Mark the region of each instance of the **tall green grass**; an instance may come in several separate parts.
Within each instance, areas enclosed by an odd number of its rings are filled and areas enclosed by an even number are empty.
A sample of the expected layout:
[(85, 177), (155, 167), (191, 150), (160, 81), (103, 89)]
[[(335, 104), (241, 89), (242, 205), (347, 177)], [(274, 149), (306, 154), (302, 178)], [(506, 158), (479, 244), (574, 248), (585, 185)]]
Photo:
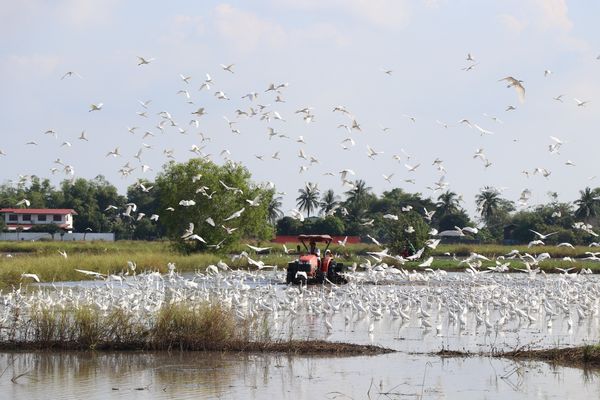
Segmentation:
[(0, 253), (8, 253), (18, 255), (24, 255), (29, 254), (31, 255), (58, 254), (59, 249), (61, 251), (90, 254), (100, 254), (125, 253), (134, 251), (141, 252), (162, 252), (166, 251), (171, 252), (171, 244), (167, 241), (117, 241), (113, 242), (95, 241), (22, 241), (18, 242), (14, 241), (0, 241)]
[[(137, 264), (136, 273), (147, 270), (167, 272), (169, 263), (174, 263), (178, 272), (204, 271), (207, 266), (222, 260), (234, 269), (257, 269), (244, 258), (238, 258), (236, 262), (231, 261), (229, 254), (197, 253), (187, 255), (174, 251), (168, 242), (119, 241), (117, 242), (0, 242), (0, 252), (16, 254), (12, 257), (0, 256), (0, 288), (33, 281), (28, 278), (22, 278), (21, 273), (36, 273), (43, 282), (84, 280), (93, 278), (78, 272), (74, 269), (90, 270), (107, 275), (112, 274), (119, 275), (134, 273), (127, 268), (128, 260)], [(463, 270), (466, 266), (448, 258), (440, 258), (447, 254), (453, 254), (459, 257), (465, 257), (472, 253), (479, 253), (492, 259), (505, 254), (516, 248), (522, 253), (538, 254), (544, 252), (549, 252), (553, 259), (540, 263), (541, 268), (551, 273), (557, 267), (586, 267), (596, 271), (600, 270), (600, 263), (582, 262), (581, 258), (586, 257), (585, 252), (594, 250), (587, 247), (577, 247), (573, 249), (548, 246), (529, 248), (524, 246), (480, 245), (441, 245), (436, 249), (428, 252), (436, 258), (432, 267), (453, 270)], [(298, 254), (285, 254), (281, 245), (271, 244), (270, 254), (258, 255), (242, 243), (234, 252), (247, 251), (252, 259), (260, 260), (266, 265), (275, 265), (284, 270), (288, 262), (296, 258)], [(367, 256), (366, 252), (380, 250), (376, 245), (354, 244), (344, 246), (331, 246), (339, 261), (349, 265), (355, 262), (359, 263)], [(416, 268), (420, 262), (405, 263), (404, 268)], [(576, 258), (577, 262), (571, 263), (560, 259), (566, 256)], [(390, 259), (384, 261), (391, 265), (400, 265)], [(61, 256), (58, 250), (67, 252), (67, 259)], [(518, 260), (513, 260), (513, 267), (522, 265)], [(484, 262), (484, 267), (496, 265), (492, 262)], [(296, 250), (294, 245), (290, 243), (288, 248)]]
[(190, 350), (237, 350), (252, 349), (253, 345), (264, 346), (273, 340), (261, 330), (261, 317), (236, 319), (234, 311), (226, 307), (205, 302), (201, 303), (182, 302), (173, 304), (164, 304), (152, 317), (142, 318), (133, 312), (116, 308), (106, 312), (92, 305), (87, 305), (76, 308), (65, 308), (37, 305), (29, 313), (26, 319), (19, 308), (15, 308), (0, 340), (0, 348), (67, 349), (81, 350), (98, 349)]
[(526, 253), (533, 254), (539, 254), (545, 252), (549, 253), (553, 258), (572, 257), (582, 258), (587, 256), (586, 252), (600, 251), (600, 249), (591, 248), (586, 246), (577, 246), (573, 249), (567, 247), (545, 246), (537, 246), (529, 248), (525, 245), (512, 246), (508, 245), (484, 244), (441, 244), (436, 249), (431, 251), (432, 255), (442, 256), (446, 253), (453, 254), (460, 257), (467, 256), (472, 253), (476, 253), (484, 255), (488, 257), (496, 257), (507, 254), (516, 248), (522, 254)]

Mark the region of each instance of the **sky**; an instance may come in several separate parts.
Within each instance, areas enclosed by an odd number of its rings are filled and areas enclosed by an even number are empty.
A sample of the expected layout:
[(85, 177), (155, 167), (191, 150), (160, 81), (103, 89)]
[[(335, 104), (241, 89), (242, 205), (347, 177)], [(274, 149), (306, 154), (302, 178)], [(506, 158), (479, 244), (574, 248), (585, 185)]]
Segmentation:
[[(183, 162), (200, 155), (221, 164), (228, 159), (245, 164), (256, 182), (273, 182), (282, 195), (285, 215), (295, 206), (298, 190), (308, 182), (317, 183), (321, 192), (331, 188), (341, 197), (351, 187), (341, 181), (340, 170), (352, 169), (348, 179), (364, 179), (376, 194), (398, 187), (436, 200), (441, 187), (463, 195), (463, 206), (475, 217), (475, 195), (486, 185), (500, 189), (504, 198), (518, 202), (524, 189), (532, 193), (519, 209), (549, 202), (548, 192), (557, 192), (559, 201), (574, 201), (585, 186), (600, 186), (599, 154), (600, 32), (600, 3), (562, 0), (351, 0), (167, 1), (24, 0), (4, 3), (0, 10), (0, 136), (0, 180), (6, 183), (33, 174), (59, 184), (64, 178), (104, 176), (122, 192), (140, 179), (152, 180), (168, 160)], [(507, 76), (521, 81), (526, 93), (522, 103), (514, 87), (508, 87)], [(258, 114), (250, 118), (236, 115), (236, 110), (249, 112), (251, 106)], [(208, 73), (212, 79), (210, 89), (199, 90)], [(127, 163), (135, 169), (125, 177), (119, 171)], [(287, 84), (278, 92), (266, 91), (271, 84)], [(311, 121), (307, 123), (300, 109), (310, 108)], [(207, 114), (198, 117), (192, 113), (202, 106)], [(92, 104), (103, 103), (100, 111), (89, 111)], [(335, 106), (344, 106), (348, 113), (332, 112)], [(254, 92), (259, 94), (253, 101), (241, 96)], [(345, 129), (355, 120), (361, 129)], [(261, 120), (260, 104), (269, 115)], [(152, 62), (138, 66), (140, 56)], [(107, 155), (118, 146), (120, 156)], [(220, 65), (234, 64), (230, 73)], [(442, 159), (443, 172), (433, 162)], [(88, 141), (77, 139), (84, 130)], [(197, 153), (190, 151), (194, 145), (203, 148)], [(368, 157), (368, 147), (378, 154)], [(269, 127), (277, 134), (270, 140)], [(146, 109), (139, 103), (151, 100)]]

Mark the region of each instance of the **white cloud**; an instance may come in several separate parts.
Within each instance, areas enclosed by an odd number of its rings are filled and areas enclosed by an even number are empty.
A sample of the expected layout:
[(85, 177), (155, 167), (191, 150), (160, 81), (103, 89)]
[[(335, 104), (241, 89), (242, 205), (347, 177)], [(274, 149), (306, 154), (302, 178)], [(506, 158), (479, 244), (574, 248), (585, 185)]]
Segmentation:
[(446, 0), (422, 0), (426, 7), (430, 8), (435, 9), (439, 8), (441, 5), (441, 3), (446, 3)]
[(320, 45), (323, 45), (323, 42), (332, 43), (337, 46), (346, 46), (351, 44), (352, 42), (350, 38), (339, 31), (334, 25), (323, 23), (319, 23), (293, 32), (294, 39), (304, 42), (307, 41), (314, 41)]
[(507, 14), (503, 14), (498, 17), (500, 21), (509, 32), (517, 35), (521, 33), (527, 26), (527, 22), (520, 19), (513, 15)]
[(165, 31), (159, 38), (159, 42), (169, 46), (179, 46), (185, 42), (194, 41), (198, 35), (201, 35), (205, 33), (206, 28), (203, 16), (176, 15), (168, 19)]
[(564, 31), (568, 31), (572, 29), (573, 23), (568, 16), (568, 8), (565, 0), (533, 0), (534, 5), (541, 11), (540, 19), (539, 20), (543, 28), (548, 29), (560, 29)]
[(63, 0), (56, 7), (55, 12), (58, 18), (73, 26), (80, 28), (89, 28), (90, 25), (96, 25), (105, 23), (110, 20), (113, 13), (113, 9), (118, 0), (104, 0), (100, 1), (92, 0)]
[(378, 26), (389, 28), (396, 28), (405, 26), (408, 22), (409, 16), (409, 11), (408, 2), (401, 0), (352, 0), (339, 3), (342, 4), (347, 4), (355, 16), (365, 19)]
[(245, 51), (251, 51), (259, 46), (266, 45), (273, 47), (280, 47), (286, 43), (286, 33), (282, 26), (276, 23), (261, 18), (256, 14), (236, 8), (228, 4), (219, 4), (215, 10), (215, 24), (218, 31), (221, 35), (233, 43), (238, 48)]
[[(374, 25), (385, 28), (394, 29), (405, 26), (409, 21), (410, 9), (408, 0), (277, 0), (275, 4), (280, 5), (282, 2), (287, 5), (295, 8), (307, 10), (335, 10), (348, 13), (359, 19), (365, 20)], [(435, 5), (439, 2), (435, 0), (425, 0), (429, 6)]]
[(179, 14), (174, 16), (172, 20), (173, 25), (179, 28), (184, 29), (190, 29), (196, 33), (200, 34), (204, 33), (205, 29), (204, 22), (202, 16), (192, 16)]
[(13, 54), (7, 56), (0, 61), (0, 70), (4, 76), (15, 76), (17, 75), (28, 78), (35, 77), (46, 77), (54, 73), (60, 63), (59, 57), (51, 55), (34, 54), (30, 55), (17, 55)]

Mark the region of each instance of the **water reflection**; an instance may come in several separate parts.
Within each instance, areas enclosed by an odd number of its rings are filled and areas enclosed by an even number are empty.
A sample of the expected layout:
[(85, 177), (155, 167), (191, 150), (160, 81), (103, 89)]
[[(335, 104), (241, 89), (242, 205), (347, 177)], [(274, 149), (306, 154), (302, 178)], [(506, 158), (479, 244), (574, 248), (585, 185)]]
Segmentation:
[(5, 371), (0, 378), (0, 399), (31, 399), (44, 398), (103, 399), (108, 397), (180, 399), (193, 398), (270, 399), (355, 398), (387, 399), (391, 398), (474, 399), (523, 399), (556, 398), (582, 399), (599, 398), (600, 392), (598, 372), (553, 366), (538, 362), (523, 362), (486, 358), (445, 358), (399, 353), (373, 357), (329, 358), (280, 355), (254, 354), (141, 352), (137, 353), (0, 353), (0, 371)]

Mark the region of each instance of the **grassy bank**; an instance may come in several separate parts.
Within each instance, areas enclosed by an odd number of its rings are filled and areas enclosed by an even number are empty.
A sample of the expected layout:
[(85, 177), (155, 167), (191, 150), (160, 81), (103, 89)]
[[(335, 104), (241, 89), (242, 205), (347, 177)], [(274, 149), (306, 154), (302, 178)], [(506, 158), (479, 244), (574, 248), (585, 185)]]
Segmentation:
[(600, 368), (600, 344), (588, 345), (576, 347), (556, 349), (536, 350), (519, 350), (498, 354), (499, 357), (514, 359), (539, 360), (570, 366), (590, 368)]
[(442, 357), (461, 357), (484, 356), (489, 356), (497, 358), (504, 358), (516, 360), (544, 361), (561, 365), (585, 368), (600, 368), (600, 344), (594, 345), (587, 345), (575, 347), (532, 350), (524, 348), (506, 352), (480, 353), (474, 353), (461, 351), (443, 350), (432, 354)]
[(179, 303), (163, 305), (150, 319), (118, 308), (105, 312), (89, 305), (73, 309), (65, 309), (58, 307), (38, 307), (32, 310), (24, 324), (21, 316), (13, 315), (14, 324), (9, 323), (1, 328), (0, 350), (151, 350), (279, 352), (285, 353), (359, 355), (388, 353), (392, 351), (378, 346), (368, 346), (321, 341), (301, 340), (272, 340), (264, 323), (260, 318), (250, 319), (235, 318), (233, 310), (207, 303)]
[[(208, 265), (217, 264), (221, 259), (232, 268), (257, 269), (243, 257), (231, 262), (230, 254), (208, 253), (185, 255), (175, 251), (168, 242), (119, 241), (115, 242), (0, 242), (0, 288), (31, 281), (20, 277), (22, 273), (36, 273), (43, 282), (90, 279), (91, 277), (75, 271), (75, 269), (89, 270), (106, 275), (132, 273), (127, 267), (129, 260), (137, 264), (137, 272), (147, 270), (167, 272), (169, 263), (174, 263), (179, 272), (204, 271)], [(531, 248), (494, 245), (442, 245), (430, 252), (435, 258), (430, 268), (451, 271), (464, 271), (467, 264), (461, 264), (446, 254), (453, 254), (461, 258), (473, 253), (481, 254), (491, 259), (508, 253), (515, 248), (534, 255), (544, 252), (549, 252), (553, 259), (542, 261), (538, 266), (547, 273), (557, 272), (557, 268), (573, 267), (577, 270), (584, 267), (600, 273), (600, 263), (586, 262), (581, 258), (589, 256), (584, 253), (593, 249), (586, 247), (578, 247), (574, 249), (551, 247), (553, 246)], [(359, 244), (342, 247), (338, 245), (333, 246), (334, 252), (338, 254), (338, 259), (347, 265), (364, 262), (368, 251), (376, 251), (380, 249), (374, 245)], [(288, 261), (294, 259), (296, 255), (283, 253), (283, 246), (273, 243), (269, 254), (258, 256), (242, 243), (234, 252), (248, 251), (252, 259), (259, 259), (266, 265), (276, 265), (281, 269), (285, 268)], [(421, 261), (405, 263), (401, 268), (420, 270)], [(517, 259), (511, 261), (511, 269), (522, 268), (523, 264)], [(483, 261), (482, 270), (496, 265), (494, 261)], [(384, 259), (388, 265), (402, 266), (391, 259)], [(572, 263), (561, 259), (568, 256), (576, 260)], [(67, 253), (66, 259), (58, 251)], [(262, 244), (265, 248), (270, 244)]]

